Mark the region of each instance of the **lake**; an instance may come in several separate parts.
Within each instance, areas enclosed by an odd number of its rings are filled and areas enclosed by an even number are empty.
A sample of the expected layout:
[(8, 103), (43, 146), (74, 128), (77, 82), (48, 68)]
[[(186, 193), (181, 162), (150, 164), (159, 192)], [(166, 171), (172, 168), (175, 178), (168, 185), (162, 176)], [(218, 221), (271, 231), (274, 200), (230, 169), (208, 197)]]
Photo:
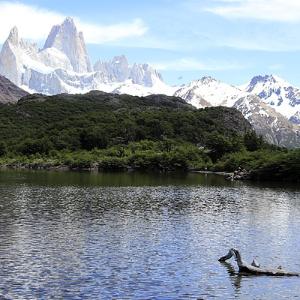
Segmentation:
[(233, 268), (237, 270), (234, 260), (229, 264), (219, 264), (218, 258), (226, 254), (231, 246), (239, 249), (245, 261), (250, 263), (254, 257), (264, 266), (275, 267), (282, 265), (286, 270), (300, 272), (300, 188), (296, 186), (284, 186), (280, 183), (258, 184), (225, 181), (223, 177), (215, 175), (187, 174), (95, 173), (14, 171), (0, 171), (0, 299), (195, 299), (291, 299), (300, 297), (300, 278), (295, 277), (277, 278), (234, 275)]

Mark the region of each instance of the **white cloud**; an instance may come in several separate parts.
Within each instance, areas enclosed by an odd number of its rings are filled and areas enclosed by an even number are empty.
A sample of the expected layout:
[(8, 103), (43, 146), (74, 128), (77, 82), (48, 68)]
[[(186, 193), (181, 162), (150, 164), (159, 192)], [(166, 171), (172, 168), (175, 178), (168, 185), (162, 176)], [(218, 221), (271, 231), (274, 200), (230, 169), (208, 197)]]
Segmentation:
[(241, 69), (245, 67), (241, 65), (233, 62), (219, 62), (215, 61), (207, 62), (203, 62), (199, 60), (192, 58), (184, 58), (176, 60), (161, 62), (151, 62), (150, 64), (157, 69), (161, 71), (167, 71), (165, 70), (172, 71), (217, 71), (228, 70)]
[[(60, 24), (64, 20), (66, 16), (60, 13), (43, 9), (35, 6), (27, 5), (17, 2), (0, 1), (0, 43), (4, 42), (8, 35), (10, 30), (13, 26), (17, 26), (21, 37), (32, 40), (45, 40), (52, 26), (56, 24)], [(83, 31), (87, 43), (94, 43), (99, 44), (118, 40), (131, 37), (138, 37), (142, 36), (147, 32), (147, 28), (141, 19), (136, 19), (126, 23), (115, 24), (109, 25), (103, 25), (87, 23), (74, 16), (74, 20), (78, 26), (78, 29)]]
[(88, 43), (92, 43), (97, 44), (99, 43), (110, 42), (126, 38), (135, 37), (140, 37), (144, 35), (147, 31), (147, 27), (146, 27), (141, 19), (136, 19), (129, 23), (118, 24), (107, 26), (102, 26), (85, 23), (79, 21), (78, 24), (79, 29), (83, 31), (85, 38)]
[(300, 0), (213, 0), (212, 2), (219, 4), (206, 8), (205, 10), (218, 15), (229, 18), (240, 18), (264, 20), (269, 21), (292, 22), (296, 22), (300, 21)]

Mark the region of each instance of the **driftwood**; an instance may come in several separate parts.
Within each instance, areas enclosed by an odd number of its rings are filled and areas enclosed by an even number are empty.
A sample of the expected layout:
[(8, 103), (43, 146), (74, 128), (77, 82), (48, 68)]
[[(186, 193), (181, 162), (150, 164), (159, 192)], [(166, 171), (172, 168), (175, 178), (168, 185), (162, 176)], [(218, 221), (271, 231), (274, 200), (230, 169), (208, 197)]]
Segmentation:
[(259, 264), (254, 260), (253, 260), (252, 264), (248, 264), (243, 261), (241, 255), (238, 250), (234, 249), (230, 249), (227, 255), (224, 256), (219, 259), (220, 262), (224, 262), (233, 257), (234, 257), (237, 263), (239, 269), (239, 273), (241, 274), (250, 275), (258, 275), (279, 276), (300, 276), (300, 274), (298, 273), (284, 271), (280, 266), (276, 269), (269, 269), (261, 268)]

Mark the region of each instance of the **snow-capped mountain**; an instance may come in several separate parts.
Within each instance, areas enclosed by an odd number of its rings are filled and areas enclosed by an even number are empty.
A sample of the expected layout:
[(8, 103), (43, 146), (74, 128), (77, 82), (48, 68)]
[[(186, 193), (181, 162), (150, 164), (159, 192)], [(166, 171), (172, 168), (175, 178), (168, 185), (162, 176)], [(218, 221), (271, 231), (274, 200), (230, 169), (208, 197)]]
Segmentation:
[(133, 84), (137, 84), (142, 85), (148, 87), (152, 87), (157, 82), (161, 82), (162, 78), (160, 74), (150, 66), (147, 64), (135, 64), (131, 67), (126, 57), (123, 55), (114, 57), (111, 61), (97, 61), (94, 66), (94, 70), (102, 73), (105, 77), (107, 82), (123, 82), (127, 80), (131, 80)]
[(263, 102), (269, 105), (296, 124), (300, 123), (299, 115), (300, 113), (300, 89), (292, 86), (291, 84), (277, 76), (273, 75), (267, 75), (263, 76), (257, 76), (252, 79), (248, 85), (244, 86), (244, 91), (253, 94), (257, 95), (261, 98)]
[(194, 81), (182, 87), (175, 92), (175, 95), (184, 99), (189, 103), (198, 108), (201, 108), (211, 106), (225, 106), (232, 107), (236, 101), (247, 94), (239, 89), (231, 85), (222, 82), (211, 77), (203, 77), (202, 79)]
[(201, 80), (194, 81), (189, 84), (182, 87), (174, 93), (175, 95), (184, 99), (189, 103), (199, 108), (222, 105), (223, 106), (234, 107), (243, 113), (244, 117), (249, 121), (258, 134), (261, 134), (269, 142), (273, 144), (289, 147), (300, 147), (300, 127), (291, 123), (287, 118), (263, 101), (259, 96), (209, 77), (203, 77)]
[(57, 25), (53, 26), (49, 35), (45, 43), (43, 50), (53, 48), (58, 50), (67, 56), (75, 72), (82, 73), (92, 72), (92, 69), (89, 57), (88, 56), (84, 39), (82, 32), (78, 32), (76, 27), (72, 18), (68, 17), (61, 25)]
[(233, 106), (235, 108), (239, 110), (243, 114), (253, 127), (257, 134), (262, 135), (266, 141), (272, 144), (280, 146), (284, 146), (289, 148), (300, 147), (300, 127), (292, 123), (285, 117), (279, 113), (274, 109), (265, 103), (261, 101), (259, 97), (255, 95), (248, 94), (248, 95), (239, 99)]
[(110, 61), (106, 62), (99, 61), (92, 68), (87, 52), (82, 31), (78, 32), (73, 20), (68, 18), (60, 25), (56, 25), (52, 28), (43, 48), (38, 50), (37, 45), (26, 41), (20, 38), (16, 27), (12, 29), (7, 39), (2, 48), (0, 55), (0, 73), (17, 85), (30, 92), (35, 92), (49, 95), (63, 93), (83, 93), (93, 90), (102, 90), (108, 92), (126, 91), (127, 93), (145, 96), (159, 91), (169, 95), (175, 91), (164, 83), (160, 74), (147, 64), (137, 64), (129, 65), (125, 56), (116, 57)]

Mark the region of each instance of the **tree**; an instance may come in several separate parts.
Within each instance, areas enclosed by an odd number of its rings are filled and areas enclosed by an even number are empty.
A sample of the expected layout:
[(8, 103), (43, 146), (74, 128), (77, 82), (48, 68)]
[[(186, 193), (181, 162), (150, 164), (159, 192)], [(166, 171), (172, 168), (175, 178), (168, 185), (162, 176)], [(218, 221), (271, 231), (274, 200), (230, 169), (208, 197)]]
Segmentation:
[(231, 143), (229, 139), (220, 134), (213, 132), (207, 136), (207, 139), (205, 144), (206, 146), (210, 151), (209, 155), (213, 161), (214, 162), (218, 160), (220, 158), (226, 153), (232, 152), (234, 151), (234, 147)]
[(263, 140), (261, 136), (258, 137), (254, 131), (249, 131), (251, 132), (247, 132), (244, 137), (244, 142), (245, 146), (248, 151), (254, 151), (258, 150), (262, 147), (263, 143)]
[(5, 143), (1, 141), (0, 144), (0, 156), (4, 156), (7, 152), (7, 147)]
[(80, 137), (80, 142), (82, 149), (89, 150), (93, 150), (91, 149), (98, 148), (103, 149), (107, 147), (108, 143), (108, 139), (106, 135), (107, 133), (99, 128), (89, 128), (91, 129), (86, 129), (81, 132)]
[(48, 154), (50, 150), (54, 149), (52, 143), (48, 140), (44, 138), (45, 139), (40, 139), (36, 140), (27, 138), (24, 142), (20, 144), (17, 151), (25, 155), (31, 155), (39, 153), (42, 154)]

